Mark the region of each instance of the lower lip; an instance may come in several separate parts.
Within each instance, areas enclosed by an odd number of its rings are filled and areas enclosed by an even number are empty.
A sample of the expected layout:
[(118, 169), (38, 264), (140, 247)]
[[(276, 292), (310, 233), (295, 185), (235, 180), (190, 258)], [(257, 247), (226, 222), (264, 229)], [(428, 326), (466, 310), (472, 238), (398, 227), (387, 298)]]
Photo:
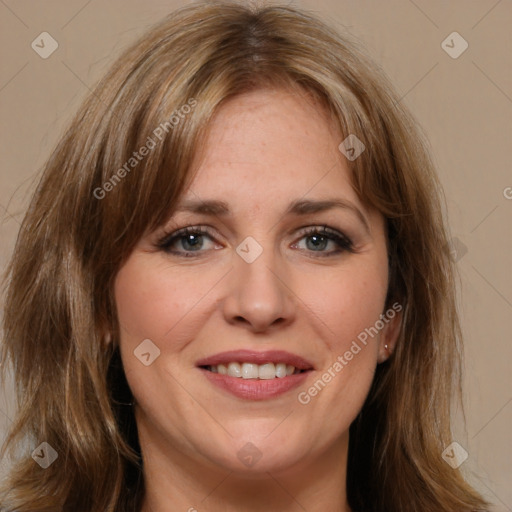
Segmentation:
[(223, 389), (240, 398), (250, 400), (261, 400), (270, 399), (281, 395), (301, 385), (307, 378), (311, 371), (306, 371), (301, 373), (288, 376), (281, 378), (267, 379), (245, 379), (212, 372), (201, 368), (201, 370), (211, 383)]

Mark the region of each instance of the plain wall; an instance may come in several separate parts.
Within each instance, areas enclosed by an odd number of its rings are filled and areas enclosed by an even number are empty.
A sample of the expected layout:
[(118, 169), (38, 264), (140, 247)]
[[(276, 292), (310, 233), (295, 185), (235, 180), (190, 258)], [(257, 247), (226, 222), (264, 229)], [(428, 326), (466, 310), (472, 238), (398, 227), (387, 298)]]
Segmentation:
[[(512, 175), (509, 149), (512, 141), (512, 95), (511, 48), (512, 4), (509, 0), (385, 0), (304, 0), (291, 3), (317, 13), (345, 32), (360, 39), (389, 76), (428, 136), (446, 196), (450, 229), (459, 255), (458, 265), (462, 282), (460, 306), (466, 343), (465, 372), (466, 430), (458, 419), (453, 437), (470, 455), (462, 467), (479, 490), (496, 505), (495, 511), (512, 511), (511, 436), (512, 415), (511, 394), (511, 360), (512, 274), (510, 270), (512, 249)], [(41, 167), (79, 104), (124, 47), (171, 10), (188, 2), (155, 0), (61, 1), (6, 0), (0, 4), (0, 50), (2, 63), (0, 77), (1, 150), (0, 195), (0, 270), (4, 269), (13, 248), (16, 234)], [(13, 389), (11, 385), (0, 393), (0, 440), (14, 415)], [(47, 60), (40, 57), (30, 45), (45, 30), (58, 42), (58, 48)], [(457, 58), (450, 57), (440, 45), (455, 30), (470, 46)]]

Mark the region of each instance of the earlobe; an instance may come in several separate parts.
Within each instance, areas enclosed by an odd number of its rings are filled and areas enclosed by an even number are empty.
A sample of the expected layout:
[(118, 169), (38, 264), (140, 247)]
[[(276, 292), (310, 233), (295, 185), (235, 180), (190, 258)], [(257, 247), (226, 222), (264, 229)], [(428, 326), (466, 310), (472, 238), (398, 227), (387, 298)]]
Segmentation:
[(390, 358), (394, 352), (401, 328), (402, 318), (402, 313), (397, 311), (393, 318), (389, 319), (389, 321), (381, 334), (379, 345), (379, 350), (378, 363), (382, 363)]
[(391, 357), (391, 352), (388, 344), (382, 345), (379, 347), (378, 362), (379, 364), (384, 362), (389, 359), (390, 355)]

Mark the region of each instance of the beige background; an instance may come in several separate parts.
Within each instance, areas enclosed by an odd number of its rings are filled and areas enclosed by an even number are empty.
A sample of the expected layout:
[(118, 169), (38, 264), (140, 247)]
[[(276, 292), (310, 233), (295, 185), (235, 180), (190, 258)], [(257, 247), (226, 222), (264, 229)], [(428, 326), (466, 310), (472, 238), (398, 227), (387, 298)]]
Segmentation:
[[(454, 438), (470, 454), (462, 467), (479, 489), (496, 504), (495, 511), (512, 511), (511, 437), (508, 431), (512, 423), (511, 386), (511, 362), (512, 274), (510, 270), (512, 247), (512, 178), (509, 149), (512, 141), (512, 93), (511, 50), (512, 2), (508, 0), (385, 0), (298, 0), (290, 3), (312, 10), (361, 40), (389, 75), (407, 105), (417, 117), (431, 141), (432, 150), (446, 193), (450, 226), (460, 258), (458, 262), (462, 281), (461, 306), (466, 342), (465, 382), (467, 419), (465, 431), (458, 420)], [(0, 5), (0, 48), (2, 65), (0, 75), (1, 146), (0, 197), (0, 270), (4, 270), (39, 170), (79, 103), (123, 48), (158, 19), (187, 1), (88, 0), (58, 1), (1, 0)], [(30, 47), (33, 40), (43, 31), (50, 33), (60, 46), (48, 59), (43, 59)], [(11, 386), (0, 392), (0, 440), (14, 413)], [(450, 57), (440, 45), (453, 31), (457, 31), (470, 45), (456, 60)]]

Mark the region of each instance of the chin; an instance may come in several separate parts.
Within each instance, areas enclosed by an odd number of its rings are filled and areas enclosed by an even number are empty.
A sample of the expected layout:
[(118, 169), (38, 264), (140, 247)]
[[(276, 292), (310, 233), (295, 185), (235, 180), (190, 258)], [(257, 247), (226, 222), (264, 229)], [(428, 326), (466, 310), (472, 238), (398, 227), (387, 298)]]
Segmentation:
[(222, 446), (216, 443), (216, 451), (212, 453), (203, 452), (214, 464), (236, 474), (249, 478), (258, 478), (264, 476), (268, 476), (268, 472), (279, 472), (288, 470), (297, 464), (310, 452), (305, 443), (301, 443), (296, 440), (285, 442), (281, 439), (269, 439), (268, 431), (257, 439), (246, 437), (235, 437), (226, 444), (222, 453), (217, 450)]

